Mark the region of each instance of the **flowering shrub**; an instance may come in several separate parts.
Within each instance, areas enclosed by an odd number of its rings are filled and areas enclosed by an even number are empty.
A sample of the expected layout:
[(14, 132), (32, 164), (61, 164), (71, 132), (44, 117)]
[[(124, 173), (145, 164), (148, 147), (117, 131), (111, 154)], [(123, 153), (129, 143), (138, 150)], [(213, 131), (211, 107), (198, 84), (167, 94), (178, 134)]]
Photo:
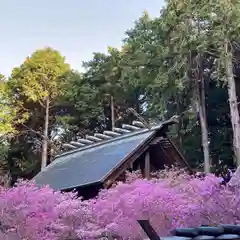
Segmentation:
[(105, 232), (114, 234), (120, 236), (124, 239), (143, 239), (144, 235), (137, 222), (138, 219), (149, 219), (151, 223), (160, 235), (165, 235), (169, 234), (170, 230), (177, 227), (192, 227), (207, 224), (213, 225), (223, 223), (227, 223), (240, 224), (240, 192), (238, 188), (232, 189), (220, 185), (220, 179), (212, 175), (208, 175), (203, 179), (197, 178), (187, 175), (183, 170), (168, 169), (154, 174), (155, 178), (148, 180), (142, 179), (139, 173), (128, 174), (127, 183), (118, 183), (117, 186), (108, 190), (103, 190), (96, 199), (85, 201), (76, 198), (74, 194), (55, 192), (47, 187), (39, 189), (31, 182), (20, 182), (15, 187), (8, 189), (2, 188), (0, 191), (0, 215), (1, 227), (5, 232), (14, 231), (19, 237), (19, 239), (35, 240), (88, 239), (95, 239)]
[(89, 210), (88, 204), (76, 198), (74, 194), (55, 192), (50, 188), (46, 187), (39, 189), (31, 182), (20, 182), (15, 187), (8, 189), (1, 189), (0, 194), (0, 216), (1, 226), (5, 232), (13, 229), (19, 237), (19, 239), (36, 240), (41, 239), (45, 240), (60, 239), (77, 239), (77, 237), (84, 239), (84, 238), (89, 239), (99, 233), (99, 229), (93, 220), (93, 214)]

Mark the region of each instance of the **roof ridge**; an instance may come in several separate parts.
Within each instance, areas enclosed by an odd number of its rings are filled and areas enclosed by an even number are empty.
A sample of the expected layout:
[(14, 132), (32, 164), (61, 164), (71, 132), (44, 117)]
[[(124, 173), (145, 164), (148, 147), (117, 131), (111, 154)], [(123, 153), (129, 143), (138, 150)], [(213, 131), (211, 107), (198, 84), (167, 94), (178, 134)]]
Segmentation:
[(146, 132), (147, 131), (151, 131), (160, 129), (163, 125), (170, 125), (176, 123), (175, 119), (171, 119), (160, 123), (149, 127), (148, 129), (145, 124), (140, 121), (135, 121), (137, 120), (132, 121), (132, 124), (122, 124), (122, 128), (115, 128), (111, 131), (107, 130), (102, 133), (97, 133), (97, 132), (92, 135), (86, 135), (85, 138), (80, 138), (76, 141), (70, 141), (70, 143), (66, 143), (62, 146), (70, 150), (68, 150), (60, 154), (55, 156), (55, 158), (57, 158), (63, 156), (80, 151), (94, 147), (100, 145), (127, 137)]
[(152, 130), (145, 127), (145, 126), (142, 122), (138, 121), (133, 121), (131, 125), (129, 124), (122, 124), (122, 128), (114, 128), (113, 131), (107, 130), (102, 133), (95, 132), (93, 135), (85, 135), (85, 138), (80, 138), (76, 140), (78, 141), (70, 141), (70, 143), (64, 143), (63, 146), (65, 149), (69, 149), (69, 151), (66, 151), (56, 156), (55, 158), (66, 155), (67, 154), (83, 150), (88, 149), (91, 147), (97, 146), (105, 143), (117, 140), (120, 138), (125, 137), (132, 136), (132, 135), (145, 132), (144, 130), (148, 130), (148, 131)]

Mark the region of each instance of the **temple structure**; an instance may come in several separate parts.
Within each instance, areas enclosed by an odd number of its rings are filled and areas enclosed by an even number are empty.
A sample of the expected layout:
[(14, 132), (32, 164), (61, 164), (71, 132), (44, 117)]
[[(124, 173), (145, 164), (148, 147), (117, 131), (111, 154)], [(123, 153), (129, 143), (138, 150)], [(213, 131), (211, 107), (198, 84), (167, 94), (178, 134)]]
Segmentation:
[(150, 172), (163, 169), (165, 165), (170, 165), (177, 164), (182, 167), (190, 168), (184, 158), (176, 147), (167, 135), (169, 126), (176, 123), (173, 119), (148, 128), (141, 122), (137, 121), (133, 121), (132, 125), (123, 124), (121, 128), (116, 128), (112, 131), (105, 131), (102, 133), (96, 133), (92, 136), (86, 136), (83, 140), (82, 138), (64, 145), (69, 150), (56, 157), (53, 162), (35, 177), (36, 185), (48, 185), (55, 190), (68, 191), (75, 190), (86, 199), (94, 197), (98, 194), (99, 190), (103, 188), (110, 188), (116, 181), (123, 180), (126, 170), (141, 170), (145, 178), (150, 178)]

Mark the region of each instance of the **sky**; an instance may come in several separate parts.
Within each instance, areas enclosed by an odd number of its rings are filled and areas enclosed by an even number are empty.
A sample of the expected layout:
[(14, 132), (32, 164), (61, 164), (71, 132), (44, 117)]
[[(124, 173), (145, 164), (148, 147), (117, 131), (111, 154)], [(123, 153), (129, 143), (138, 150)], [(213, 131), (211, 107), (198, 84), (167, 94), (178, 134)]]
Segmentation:
[(152, 18), (158, 16), (165, 0), (43, 0), (39, 1), (33, 0), (9, 0), (7, 1), (1, 1), (0, 6), (1, 11), (0, 18), (0, 30), (1, 34), (0, 47), (0, 73), (8, 76), (11, 72), (12, 68), (20, 65), (25, 59), (29, 55), (39, 48), (43, 48), (48, 46), (58, 50), (66, 57), (66, 61), (76, 70), (81, 70), (82, 61), (91, 60), (93, 52), (106, 52), (107, 46), (120, 47), (125, 31), (134, 26), (134, 21), (138, 19), (146, 9)]

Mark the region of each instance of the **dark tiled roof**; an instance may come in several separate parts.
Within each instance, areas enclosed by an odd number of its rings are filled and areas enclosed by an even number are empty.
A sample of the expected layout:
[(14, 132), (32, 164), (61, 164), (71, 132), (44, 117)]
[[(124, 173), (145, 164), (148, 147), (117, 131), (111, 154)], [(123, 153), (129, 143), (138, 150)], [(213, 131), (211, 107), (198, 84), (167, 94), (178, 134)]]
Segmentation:
[(147, 235), (150, 238), (146, 238), (146, 240), (148, 239), (153, 240), (181, 240), (185, 239), (186, 240), (190, 239), (201, 240), (213, 239), (224, 240), (229, 239), (233, 240), (236, 239), (240, 239), (240, 225), (225, 224), (214, 227), (207, 226), (203, 226), (194, 228), (180, 228), (176, 229), (171, 232), (172, 236), (164, 237), (160, 237), (156, 232), (150, 223), (149, 220), (138, 220), (138, 222), (141, 227)]
[[(188, 240), (192, 239), (199, 240), (209, 240), (213, 239), (224, 240), (233, 240), (240, 239), (240, 226), (238, 225), (232, 225), (229, 224), (225, 225), (220, 225), (216, 227), (207, 227), (189, 228), (185, 228), (175, 229), (172, 233), (173, 236), (163, 237), (158, 237), (159, 239), (164, 240)], [(154, 238), (154, 240), (156, 239), (158, 238)]]
[[(172, 232), (175, 237), (177, 237), (187, 239), (194, 239), (198, 240), (209, 239), (217, 239), (221, 240), (230, 239), (240, 239), (240, 226), (236, 225), (220, 225), (216, 227), (206, 227), (204, 226), (196, 228), (176, 229)], [(170, 240), (171, 238), (172, 237), (167, 238)]]
[(151, 138), (157, 130), (161, 129), (162, 127), (174, 123), (171, 121), (167, 121), (157, 126), (147, 129), (138, 122), (133, 123), (136, 126), (128, 125), (124, 125), (124, 128), (120, 129), (115, 129), (115, 132), (107, 131), (102, 134), (96, 134), (85, 139), (81, 139), (77, 142), (71, 142), (70, 147), (77, 148), (73, 150), (62, 154), (56, 157), (54, 161), (35, 177), (36, 185), (49, 185), (55, 190), (63, 190), (70, 189), (95, 183), (102, 183), (111, 172), (119, 166), (134, 152), (135, 152)]
[(95, 147), (65, 155), (59, 157), (50, 165), (43, 171), (38, 174), (35, 179), (36, 183), (41, 185), (48, 184), (55, 190), (61, 190), (73, 188), (94, 183), (102, 182), (107, 175), (115, 168), (138, 147), (148, 139), (153, 133), (152, 131), (139, 134), (135, 134), (126, 138), (121, 139), (114, 141), (110, 141), (104, 144), (99, 145)]

